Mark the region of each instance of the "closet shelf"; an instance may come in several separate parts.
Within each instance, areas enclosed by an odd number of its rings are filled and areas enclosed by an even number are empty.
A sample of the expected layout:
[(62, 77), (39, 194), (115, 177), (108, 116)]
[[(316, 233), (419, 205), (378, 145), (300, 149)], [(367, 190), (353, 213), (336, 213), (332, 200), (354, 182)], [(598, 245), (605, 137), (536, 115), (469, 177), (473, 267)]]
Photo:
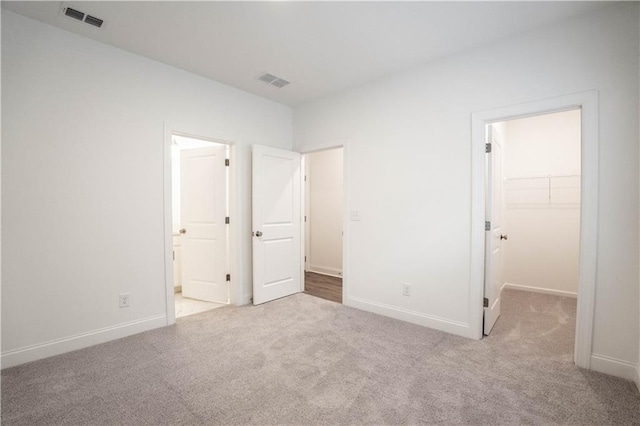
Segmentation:
[(574, 206), (580, 204), (581, 175), (551, 175), (547, 176), (508, 178), (504, 180), (505, 195), (507, 208), (519, 207), (552, 205), (563, 206)]

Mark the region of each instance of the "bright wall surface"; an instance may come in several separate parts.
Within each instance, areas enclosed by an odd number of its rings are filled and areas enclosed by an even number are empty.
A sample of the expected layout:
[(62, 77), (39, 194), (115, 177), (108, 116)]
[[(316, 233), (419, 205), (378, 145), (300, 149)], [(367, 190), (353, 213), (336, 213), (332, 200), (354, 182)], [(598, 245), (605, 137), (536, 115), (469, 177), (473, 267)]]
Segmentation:
[[(600, 128), (598, 260), (593, 352), (617, 374), (627, 374), (638, 358), (638, 3), (621, 3), (526, 34), (449, 57), (298, 107), (294, 111), (294, 141), (299, 148), (338, 139), (347, 139), (347, 211), (359, 210), (360, 222), (349, 221), (345, 234), (347, 250), (345, 272), (346, 304), (458, 334), (469, 335), (471, 196), (471, 113), (585, 91), (598, 91)], [(402, 296), (402, 283), (412, 284), (411, 296)]]
[[(581, 124), (580, 109), (558, 113), (507, 121), (505, 125), (506, 142), (504, 151), (505, 205), (505, 232), (509, 238), (504, 244), (503, 277), (508, 286), (568, 296), (576, 296), (578, 289), (580, 226), (579, 184), (580, 180)], [(551, 175), (551, 179), (539, 178)]]
[(322, 151), (306, 155), (307, 175), (309, 186), (309, 210), (307, 216), (309, 223), (309, 270), (316, 272), (334, 275), (342, 275), (342, 267), (343, 189), (343, 155), (342, 148)]
[[(635, 381), (637, 386), (640, 392), (640, 326), (639, 328), (639, 334), (638, 343), (639, 347), (638, 352), (638, 357), (636, 369), (636, 376)], [(640, 51), (638, 52), (639, 58), (639, 64), (638, 73), (640, 76)], [(638, 14), (638, 25), (640, 28), (640, 8)], [(640, 325), (640, 311), (638, 320)], [(638, 123), (639, 127), (639, 134), (640, 132), (640, 123)], [(639, 35), (639, 44), (640, 42), (640, 33)], [(640, 98), (640, 90), (639, 92), (639, 100)], [(640, 287), (640, 279), (639, 281), (639, 289)], [(640, 145), (640, 138), (639, 143)], [(639, 212), (640, 215), (640, 209)], [(640, 305), (640, 299), (639, 302)], [(639, 237), (640, 239), (640, 234)]]
[(578, 109), (562, 112), (506, 121), (507, 140), (509, 151), (505, 151), (504, 168), (505, 179), (541, 176), (577, 175), (581, 173), (580, 147), (581, 141), (581, 113)]
[[(259, 144), (292, 149), (292, 113), (291, 108), (2, 10), (2, 226), (3, 230), (2, 333), (3, 366), (166, 324), (163, 174), (165, 149), (164, 128), (165, 122), (180, 130), (205, 129), (202, 135), (236, 143), (235, 165), (237, 173), (239, 244), (241, 268), (236, 278), (244, 301), (251, 295), (250, 178), (250, 145)], [(130, 293), (131, 307), (122, 309), (118, 305), (118, 293)]]

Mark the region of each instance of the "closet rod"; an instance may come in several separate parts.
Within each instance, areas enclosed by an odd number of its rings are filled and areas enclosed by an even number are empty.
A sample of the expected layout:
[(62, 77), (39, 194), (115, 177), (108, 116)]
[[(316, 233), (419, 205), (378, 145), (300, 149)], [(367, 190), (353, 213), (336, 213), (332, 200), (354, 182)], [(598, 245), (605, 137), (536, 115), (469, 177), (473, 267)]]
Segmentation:
[(559, 178), (565, 178), (580, 177), (581, 175), (577, 174), (579, 175), (551, 175), (541, 176), (523, 177), (509, 178), (505, 178), (505, 180), (519, 180), (534, 179), (538, 179)]

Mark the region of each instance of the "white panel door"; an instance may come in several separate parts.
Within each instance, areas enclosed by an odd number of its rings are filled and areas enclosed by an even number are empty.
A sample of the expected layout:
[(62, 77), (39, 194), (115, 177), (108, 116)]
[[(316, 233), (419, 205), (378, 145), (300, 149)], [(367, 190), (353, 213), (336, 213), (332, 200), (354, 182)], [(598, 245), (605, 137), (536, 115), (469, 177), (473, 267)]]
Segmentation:
[(227, 191), (225, 157), (226, 159), (226, 147), (213, 146), (202, 148), (186, 149), (181, 152), (180, 176), (181, 180), (181, 219), (182, 231), (182, 268), (183, 274), (182, 291), (183, 297), (228, 304), (229, 291), (226, 279), (227, 252), (226, 205)]
[(301, 184), (300, 172), (301, 162), (299, 153), (262, 146), (254, 145), (252, 161), (253, 265), (253, 303), (257, 305), (301, 291)]
[(485, 234), (485, 298), (488, 302), (484, 309), (484, 334), (488, 336), (500, 314), (500, 293), (502, 285), (502, 254), (501, 245), (503, 237), (502, 206), (503, 201), (502, 150), (503, 146), (501, 136), (491, 124), (488, 128), (488, 140), (491, 144), (491, 152), (487, 153), (486, 182), (486, 219), (491, 225)]

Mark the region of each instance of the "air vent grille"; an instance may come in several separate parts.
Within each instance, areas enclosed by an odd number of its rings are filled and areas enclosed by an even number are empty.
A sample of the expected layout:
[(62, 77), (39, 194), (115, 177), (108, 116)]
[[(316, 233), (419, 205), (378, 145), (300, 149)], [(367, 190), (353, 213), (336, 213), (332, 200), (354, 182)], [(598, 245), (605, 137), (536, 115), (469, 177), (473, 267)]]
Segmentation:
[(272, 83), (273, 81), (277, 79), (277, 77), (271, 74), (267, 73), (265, 73), (259, 77), (259, 81), (260, 80), (268, 84)]
[(85, 14), (79, 11), (69, 7), (65, 8), (64, 13), (65, 15), (78, 20), (82, 21), (84, 18)]
[(95, 27), (100, 28), (104, 25), (104, 20), (67, 6), (65, 3), (62, 3), (60, 9), (61, 14), (76, 20), (81, 21)]
[(104, 21), (98, 18), (94, 17), (90, 15), (87, 15), (84, 21), (86, 23), (95, 26), (99, 28), (102, 26)]
[(258, 77), (258, 81), (259, 80), (265, 83), (278, 88), (281, 88), (289, 84), (290, 84), (290, 82), (286, 80), (269, 73), (265, 73)]
[(281, 88), (289, 84), (290, 84), (290, 82), (280, 78), (278, 78), (270, 84), (276, 87)]

